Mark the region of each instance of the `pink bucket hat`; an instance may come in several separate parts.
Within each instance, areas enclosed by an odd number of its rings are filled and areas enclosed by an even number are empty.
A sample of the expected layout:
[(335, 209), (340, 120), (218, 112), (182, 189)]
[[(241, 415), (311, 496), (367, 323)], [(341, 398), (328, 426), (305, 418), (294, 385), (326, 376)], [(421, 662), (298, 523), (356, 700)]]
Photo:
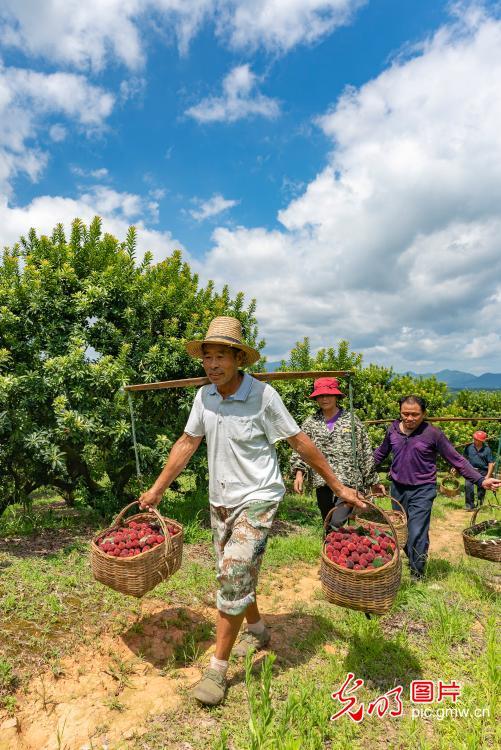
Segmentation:
[(343, 396), (346, 395), (339, 390), (339, 384), (337, 378), (327, 377), (324, 377), (314, 380), (314, 389), (309, 398), (315, 398), (320, 395), (329, 395)]

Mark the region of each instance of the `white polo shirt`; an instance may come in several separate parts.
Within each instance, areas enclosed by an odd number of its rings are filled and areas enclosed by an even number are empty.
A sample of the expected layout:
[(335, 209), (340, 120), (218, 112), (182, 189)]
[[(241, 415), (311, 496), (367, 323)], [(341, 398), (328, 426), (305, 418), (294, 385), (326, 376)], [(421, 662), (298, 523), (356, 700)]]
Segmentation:
[(245, 373), (242, 382), (236, 393), (225, 399), (220, 395), (215, 384), (204, 386), (197, 392), (185, 430), (187, 434), (196, 437), (205, 436), (207, 441), (209, 474), (209, 501), (214, 505), (232, 507), (249, 500), (261, 500), (280, 501), (286, 491), (280, 472), (274, 443), (298, 434), (301, 430), (286, 408), (277, 392), (270, 386)]

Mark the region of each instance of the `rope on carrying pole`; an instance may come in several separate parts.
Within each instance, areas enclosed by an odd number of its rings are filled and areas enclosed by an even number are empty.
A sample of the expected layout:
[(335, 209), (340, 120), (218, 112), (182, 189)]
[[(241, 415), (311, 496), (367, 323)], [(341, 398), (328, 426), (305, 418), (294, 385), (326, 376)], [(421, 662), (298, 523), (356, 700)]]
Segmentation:
[(132, 397), (130, 393), (127, 394), (128, 398), (131, 418), (131, 423), (133, 442), (134, 451), (135, 455), (136, 469), (137, 478), (141, 476), (141, 472), (140, 468), (138, 448), (136, 437), (135, 423), (134, 412), (133, 408)]
[(496, 477), (499, 477), (500, 464), (501, 450), (501, 434), (500, 432), (498, 443), (497, 453), (495, 462), (494, 473)]

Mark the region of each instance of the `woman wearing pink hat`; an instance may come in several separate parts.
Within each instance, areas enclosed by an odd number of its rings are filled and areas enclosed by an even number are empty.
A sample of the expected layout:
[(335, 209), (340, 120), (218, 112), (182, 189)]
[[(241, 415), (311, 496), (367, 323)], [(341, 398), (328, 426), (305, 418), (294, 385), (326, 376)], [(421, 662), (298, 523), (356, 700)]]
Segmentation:
[[(473, 433), (473, 442), (466, 446), (464, 451), (464, 455), (470, 464), (481, 473), (485, 479), (489, 479), (492, 475), (494, 467), (494, 458), (491, 450), (486, 441), (488, 436), (484, 431), (480, 430)], [(475, 485), (470, 481), (465, 479), (465, 510), (470, 511), (475, 511)], [(477, 500), (478, 506), (482, 506), (484, 499), (486, 490), (477, 484)]]
[[(351, 433), (351, 413), (338, 406), (338, 399), (344, 397), (337, 380), (331, 377), (322, 377), (314, 380), (314, 388), (309, 397), (317, 401), (319, 408), (317, 413), (307, 418), (300, 427), (326, 457), (332, 469), (345, 485), (366, 492), (371, 488), (373, 492), (380, 492), (382, 488), (375, 467), (372, 450), (366, 429), (356, 415), (354, 417), (357, 452), (357, 468), (353, 464)], [(312, 479), (319, 507), (323, 521), (338, 499), (319, 474), (314, 471)], [(293, 451), (290, 464), (294, 479), (294, 492), (302, 494), (305, 475), (310, 469), (297, 453)]]

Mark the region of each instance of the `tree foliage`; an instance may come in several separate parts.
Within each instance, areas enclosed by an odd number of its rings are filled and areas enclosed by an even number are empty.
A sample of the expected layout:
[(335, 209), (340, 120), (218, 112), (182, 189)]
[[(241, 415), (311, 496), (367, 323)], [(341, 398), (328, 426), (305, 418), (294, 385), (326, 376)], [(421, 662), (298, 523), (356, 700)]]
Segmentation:
[[(129, 406), (122, 385), (202, 375), (201, 365), (184, 351), (184, 341), (203, 336), (212, 316), (226, 314), (240, 318), (249, 344), (261, 349), (264, 342), (258, 342), (254, 301), (245, 308), (243, 293), (232, 299), (227, 288), (217, 294), (211, 281), (204, 287), (177, 251), (156, 265), (148, 252), (140, 263), (136, 259), (136, 231), (131, 227), (124, 242), (102, 232), (98, 216), (87, 228), (79, 219), (75, 220), (68, 240), (59, 224), (50, 237), (37, 235), (33, 229), (12, 248), (5, 248), (0, 266), (0, 513), (12, 502), (27, 502), (31, 492), (41, 486), (56, 486), (70, 502), (77, 497), (109, 513), (125, 503), (159, 471), (170, 446), (183, 429), (194, 393), (183, 389), (133, 394), (143, 482), (135, 480), (135, 460), (132, 445)], [(204, 457), (201, 451), (194, 465), (194, 474), (205, 481)]]
[[(402, 396), (412, 394), (424, 397), (428, 404), (428, 415), (433, 416), (499, 416), (501, 412), (501, 392), (492, 393), (465, 391), (454, 397), (448, 392), (447, 385), (433, 377), (415, 377), (395, 373), (392, 368), (371, 364), (364, 366), (362, 355), (351, 351), (348, 342), (342, 339), (336, 347), (321, 349), (315, 356), (311, 353), (309, 341), (307, 337), (292, 349), (288, 360), (281, 363), (280, 370), (352, 370), (353, 399), (355, 411), (361, 420), (394, 419), (399, 415), (398, 399)], [(318, 408), (314, 400), (308, 398), (313, 386), (312, 380), (290, 380), (273, 383), (299, 424)], [(461, 452), (466, 443), (471, 441), (472, 432), (482, 426), (493, 438), (491, 445), (495, 449), (501, 426), (497, 422), (478, 423), (474, 420), (466, 423), (442, 423), (438, 425)], [(368, 430), (374, 448), (381, 442), (388, 424), (368, 426)], [(348, 409), (348, 380), (340, 377), (340, 388), (347, 395), (341, 404)], [(280, 456), (283, 469), (287, 471), (288, 448), (280, 446)]]

